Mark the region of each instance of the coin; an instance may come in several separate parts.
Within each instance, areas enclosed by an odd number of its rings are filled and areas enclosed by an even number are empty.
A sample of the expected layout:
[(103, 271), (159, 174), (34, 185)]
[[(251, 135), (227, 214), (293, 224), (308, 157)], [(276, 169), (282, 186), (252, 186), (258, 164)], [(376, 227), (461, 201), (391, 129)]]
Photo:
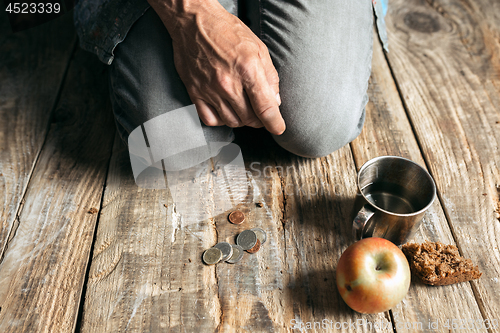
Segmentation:
[(214, 247), (219, 249), (222, 251), (223, 255), (221, 259), (221, 260), (225, 260), (231, 257), (233, 252), (233, 248), (232, 248), (231, 244), (230, 244), (226, 242), (219, 242), (219, 243), (214, 246)]
[(229, 221), (234, 224), (242, 224), (245, 218), (244, 214), (240, 211), (233, 211), (229, 216)]
[(244, 250), (248, 250), (255, 246), (256, 243), (258, 239), (257, 238), (256, 233), (251, 230), (244, 230), (244, 231), (240, 233), (237, 237), (236, 241), (237, 245), (240, 245)]
[(259, 228), (253, 228), (252, 231), (254, 231), (261, 244), (261, 245), (265, 243), (267, 239), (267, 235), (265, 231), (263, 229)]
[(252, 248), (247, 250), (248, 253), (252, 253), (252, 254), (257, 252), (258, 251), (259, 251), (261, 244), (261, 243), (258, 238), (256, 244)]
[(223, 255), (222, 251), (217, 248), (213, 247), (204, 251), (202, 258), (205, 263), (209, 265), (212, 265), (218, 263), (221, 259)]
[(233, 264), (238, 262), (242, 259), (244, 252), (243, 248), (240, 247), (242, 246), (236, 245), (232, 245), (233, 251), (233, 253), (231, 257), (227, 259), (226, 258), (226, 262)]

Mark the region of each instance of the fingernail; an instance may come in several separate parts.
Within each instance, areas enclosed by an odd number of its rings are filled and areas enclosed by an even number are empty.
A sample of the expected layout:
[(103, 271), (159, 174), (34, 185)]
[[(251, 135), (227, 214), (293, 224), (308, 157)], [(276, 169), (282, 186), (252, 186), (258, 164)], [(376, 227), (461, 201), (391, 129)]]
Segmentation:
[(278, 92), (275, 96), (277, 102), (280, 107), (281, 104), (281, 100), (280, 95)]

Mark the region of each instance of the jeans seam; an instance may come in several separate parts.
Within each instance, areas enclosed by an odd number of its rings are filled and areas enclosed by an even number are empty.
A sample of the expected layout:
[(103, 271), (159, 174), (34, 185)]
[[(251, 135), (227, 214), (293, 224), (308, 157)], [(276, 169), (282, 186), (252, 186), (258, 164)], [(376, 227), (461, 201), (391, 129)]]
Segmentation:
[(258, 0), (259, 2), (259, 19), (258, 17), (259, 22), (258, 27), (259, 25), (259, 37), (264, 43), (263, 36), (263, 26), (262, 22), (263, 22), (262, 18), (263, 14), (263, 7), (262, 0)]

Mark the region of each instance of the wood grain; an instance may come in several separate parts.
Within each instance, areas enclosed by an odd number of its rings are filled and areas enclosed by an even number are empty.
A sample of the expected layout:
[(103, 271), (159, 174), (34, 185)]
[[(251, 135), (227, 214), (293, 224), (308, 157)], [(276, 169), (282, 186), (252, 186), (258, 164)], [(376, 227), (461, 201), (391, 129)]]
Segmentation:
[[(237, 208), (246, 214), (246, 221), (240, 225), (233, 225), (227, 222), (227, 214), (222, 214), (215, 219), (217, 228), (218, 241), (227, 241), (235, 244), (235, 237), (243, 230), (259, 227), (266, 231), (267, 240), (256, 254), (245, 253), (243, 260), (236, 265), (218, 265), (216, 270), (222, 314), (219, 328), (221, 332), (244, 331), (284, 331), (287, 325), (284, 316), (287, 305), (283, 301), (286, 285), (286, 276), (284, 260), (284, 241), (282, 227), (280, 222), (281, 212), (279, 195), (281, 191), (281, 182), (275, 177), (276, 167), (275, 161), (269, 152), (277, 148), (271, 137), (258, 130), (245, 129), (237, 131), (237, 144), (241, 147), (244, 158), (248, 176), (244, 181), (248, 183), (249, 189), (248, 198), (241, 203)], [(256, 205), (260, 202), (262, 207)]]
[[(241, 207), (248, 219), (240, 226), (229, 225), (226, 214), (216, 218), (218, 241), (231, 241), (239, 231), (256, 226), (263, 228), (268, 233), (268, 240), (257, 254), (249, 255), (237, 266), (218, 265), (216, 270), (220, 303), (222, 311), (220, 330), (227, 331), (292, 332), (308, 324), (333, 327), (361, 319), (385, 327), (376, 331), (392, 331), (392, 324), (389, 315), (382, 314), (365, 316), (356, 313), (348, 308), (338, 294), (335, 283), (335, 265), (342, 252), (351, 241), (349, 221), (355, 192), (355, 168), (348, 146), (324, 159), (306, 159), (293, 156), (276, 145), (268, 134), (249, 129), (241, 129), (238, 143), (242, 148), (250, 178), (252, 192), (251, 199)], [(345, 324), (342, 331), (359, 331), (359, 326), (355, 329)], [(258, 208), (256, 202), (261, 202), (264, 207)], [(365, 325), (364, 330), (368, 331), (369, 327)]]
[[(337, 290), (335, 276), (336, 265), (342, 253), (354, 240), (352, 236), (352, 216), (354, 200), (356, 195), (356, 170), (349, 145), (326, 157), (319, 159), (308, 159), (296, 157), (289, 154), (277, 157), (277, 165), (282, 166), (285, 171), (279, 175), (282, 186), (283, 215), (281, 221), (283, 225), (285, 238), (284, 245), (287, 286), (283, 303), (286, 304), (285, 320), (287, 324), (293, 323), (297, 324), (320, 323), (325, 319), (327, 327), (336, 331), (370, 331), (393, 332), (389, 312), (370, 315), (362, 315), (352, 310), (345, 304)], [(351, 326), (345, 323), (355, 323), (359, 320), (365, 324), (357, 326)], [(316, 326), (316, 332), (323, 328)]]
[[(494, 0), (391, 0), (387, 19), (390, 43), (387, 60), (376, 42), (365, 127), (358, 140), (323, 159), (306, 159), (290, 155), (277, 146), (264, 130), (238, 129), (236, 142), (242, 149), (248, 174), (244, 177), (229, 171), (223, 176), (249, 190), (238, 207), (247, 215), (243, 225), (231, 225), (226, 217), (233, 208), (214, 190), (203, 195), (203, 186), (215, 180), (210, 168), (199, 168), (197, 182), (184, 174), (185, 194), (174, 199), (168, 190), (148, 190), (137, 187), (132, 176), (127, 148), (115, 137), (102, 64), (93, 56), (78, 50), (50, 125), (48, 121), (74, 40), (70, 22), (49, 24), (44, 28), (1, 37), (0, 76), (14, 78), (2, 81), (0, 100), (0, 196), (4, 203), (0, 223), (0, 278), (0, 331), (74, 332), (80, 301), (83, 309), (77, 332), (158, 331), (211, 332), (216, 331), (291, 332), (302, 323), (320, 323), (308, 331), (324, 331), (322, 326), (365, 321), (362, 327), (346, 325), (341, 331), (371, 331), (368, 323), (377, 324), (376, 331), (393, 332), (413, 331), (397, 325), (422, 323), (423, 331), (430, 320), (439, 322), (439, 329), (426, 331), (447, 331), (446, 319), (500, 319), (499, 275), (500, 153), (500, 5)], [(368, 159), (385, 154), (404, 156), (428, 167), (437, 184), (440, 197), (431, 208), (414, 240), (437, 240), (457, 244), (463, 254), (478, 263), (484, 274), (478, 281), (443, 287), (431, 287), (414, 283), (406, 299), (390, 312), (373, 315), (359, 315), (347, 307), (336, 290), (335, 268), (340, 255), (351, 242), (351, 222), (357, 169)], [(267, 231), (268, 240), (256, 254), (246, 254), (239, 264), (204, 265), (200, 259), (204, 250), (220, 241), (234, 242), (239, 231), (258, 226)], [(90, 254), (91, 260), (87, 281), (83, 281)], [(91, 253), (92, 241), (97, 219), (99, 223)], [(9, 27), (2, 21), (2, 32)]]
[(475, 262), (484, 273), (482, 277), (471, 284), (483, 317), (477, 318), (472, 314), (466, 319), (495, 319), (500, 312), (500, 291), (498, 278), (500, 271), (500, 252), (498, 246), (500, 235), (500, 228), (495, 212), (498, 196), (497, 187), (500, 182), (500, 127), (499, 96), (500, 90), (499, 61), (499, 25), (497, 3), (493, 1), (450, 1), (446, 0), (424, 1), (415, 0), (409, 1), (393, 0), (387, 20), (391, 49), (388, 58), (425, 159), (436, 182), (445, 213), (450, 224), (452, 233), (462, 254)]
[[(205, 219), (206, 211), (210, 209), (209, 195), (204, 201), (194, 197), (202, 178), (209, 178), (207, 172), (194, 182), (187, 178), (185, 194), (180, 200), (192, 203), (188, 211), (178, 211), (167, 189), (152, 190), (140, 188), (135, 182), (131, 170), (128, 150), (118, 138), (115, 142), (108, 178), (87, 286), (81, 330), (83, 332), (147, 331), (155, 332), (167, 330), (186, 331), (214, 331), (220, 323), (220, 306), (214, 266), (204, 265), (201, 260), (203, 250), (216, 244), (217, 236), (213, 219)], [(184, 207), (183, 202), (176, 203)]]
[[(426, 168), (425, 163), (414, 135), (392, 76), (379, 42), (375, 39), (372, 72), (369, 88), (370, 100), (366, 108), (366, 120), (362, 133), (351, 145), (358, 169), (368, 160), (377, 156), (392, 155), (404, 157), (414, 161)], [(429, 330), (429, 322), (437, 322), (444, 324), (448, 319), (469, 318), (482, 318), (481, 314), (470, 284), (466, 283), (439, 288), (424, 285), (414, 277), (409, 293), (399, 305), (391, 311), (396, 325), (400, 325), (400, 331), (404, 324), (416, 328), (420, 323), (423, 329)], [(439, 200), (435, 200), (434, 204), (429, 208), (413, 241), (417, 242), (430, 241), (438, 241), (448, 244), (455, 244), (446, 218)], [(431, 331), (449, 331), (445, 326), (441, 325)], [(477, 331), (474, 327), (471, 331)]]
[[(242, 225), (233, 225), (226, 220), (230, 210), (203, 221), (196, 217), (205, 216), (204, 211), (218, 205), (217, 195), (210, 195), (204, 200), (196, 200), (196, 183), (187, 184), (184, 199), (191, 201), (191, 210), (179, 213), (167, 190), (147, 190), (138, 188), (132, 177), (126, 148), (116, 141), (110, 169), (87, 288), (82, 319), (81, 332), (132, 331), (157, 331), (163, 329), (194, 331), (289, 331), (300, 322), (330, 320), (334, 323), (366, 318), (348, 309), (336, 291), (334, 273), (335, 262), (347, 245), (345, 237), (351, 228), (346, 223), (351, 208), (349, 194), (355, 193), (354, 181), (355, 169), (348, 146), (330, 158), (314, 160), (292, 158), (285, 151), (275, 156), (269, 152), (280, 150), (269, 136), (259, 143), (254, 134), (243, 131), (242, 136), (249, 137), (236, 142), (242, 147), (248, 172), (248, 179), (226, 174), (232, 182), (245, 183), (250, 189), (247, 197), (237, 208), (245, 213), (246, 219)], [(221, 241), (235, 242), (235, 236), (243, 230), (258, 226), (266, 230), (268, 239), (257, 254), (245, 254), (243, 261), (236, 264), (219, 263), (215, 266), (206, 266), (201, 261), (201, 254), (207, 248)], [(383, 331), (392, 331), (389, 317), (381, 314), (369, 316), (368, 320), (385, 323), (386, 327)], [(314, 190), (315, 185), (320, 191), (317, 195), (303, 191)], [(343, 169), (336, 168), (338, 163), (343, 165)], [(347, 172), (353, 177), (345, 177)]]
[(76, 41), (74, 30), (66, 28), (71, 25), (71, 19), (68, 15), (39, 27), (22, 32), (12, 33), (7, 19), (7, 15), (3, 15), (0, 21), (0, 79), (0, 182), (0, 259), (7, 244), (7, 239), (16, 225), (16, 218), (33, 169), (46, 136), (48, 125), (67, 65)]
[[(207, 218), (220, 207), (227, 207), (215, 191), (200, 196), (201, 182), (214, 180), (211, 170), (197, 170), (200, 177), (193, 181), (186, 176), (183, 196), (174, 201), (168, 190), (148, 190), (139, 188), (132, 177), (127, 149), (117, 140), (113, 154), (87, 287), (81, 328), (81, 332), (114, 332), (118, 330), (144, 331), (175, 330), (196, 331), (229, 331), (245, 327), (251, 330), (279, 329), (283, 324), (281, 317), (283, 304), (278, 296), (284, 288), (281, 276), (283, 269), (280, 225), (273, 217), (277, 216), (273, 210), (273, 191), (279, 190), (280, 184), (272, 183), (277, 179), (257, 176), (257, 172), (272, 172), (268, 164), (261, 163), (261, 159), (254, 159), (250, 174), (236, 174), (230, 171), (224, 174), (233, 186), (240, 184), (248, 191), (238, 206), (230, 208), (243, 210), (247, 218), (242, 225), (232, 225), (227, 218), (232, 209)], [(242, 261), (233, 265), (221, 262), (215, 266), (204, 265), (200, 259), (203, 251), (221, 241), (235, 243), (235, 237), (240, 231), (259, 226), (266, 230), (268, 239), (257, 254), (251, 255), (246, 253)], [(258, 208), (255, 202), (261, 202), (264, 207)], [(189, 203), (189, 209), (179, 209)]]
[(99, 210), (114, 133), (114, 126), (107, 96), (107, 89), (103, 65), (92, 55), (80, 50), (76, 54), (68, 73), (67, 82), (62, 91), (61, 100), (52, 119), (51, 127), (26, 193), (24, 206), (19, 215), (19, 225), (9, 243), (0, 267), (0, 332), (72, 332), (76, 322), (82, 289), (96, 222), (98, 214), (88, 212)]

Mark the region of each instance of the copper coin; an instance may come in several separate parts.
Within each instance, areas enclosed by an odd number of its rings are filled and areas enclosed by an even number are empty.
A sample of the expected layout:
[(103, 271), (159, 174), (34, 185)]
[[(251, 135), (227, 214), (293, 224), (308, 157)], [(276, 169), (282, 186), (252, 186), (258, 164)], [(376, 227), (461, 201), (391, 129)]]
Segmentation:
[(257, 252), (258, 251), (259, 251), (261, 244), (260, 240), (258, 238), (257, 241), (255, 245), (250, 249), (247, 250), (248, 253), (252, 253), (252, 254)]
[(234, 224), (240, 224), (244, 222), (245, 218), (244, 214), (240, 211), (233, 211), (229, 216), (229, 221)]

